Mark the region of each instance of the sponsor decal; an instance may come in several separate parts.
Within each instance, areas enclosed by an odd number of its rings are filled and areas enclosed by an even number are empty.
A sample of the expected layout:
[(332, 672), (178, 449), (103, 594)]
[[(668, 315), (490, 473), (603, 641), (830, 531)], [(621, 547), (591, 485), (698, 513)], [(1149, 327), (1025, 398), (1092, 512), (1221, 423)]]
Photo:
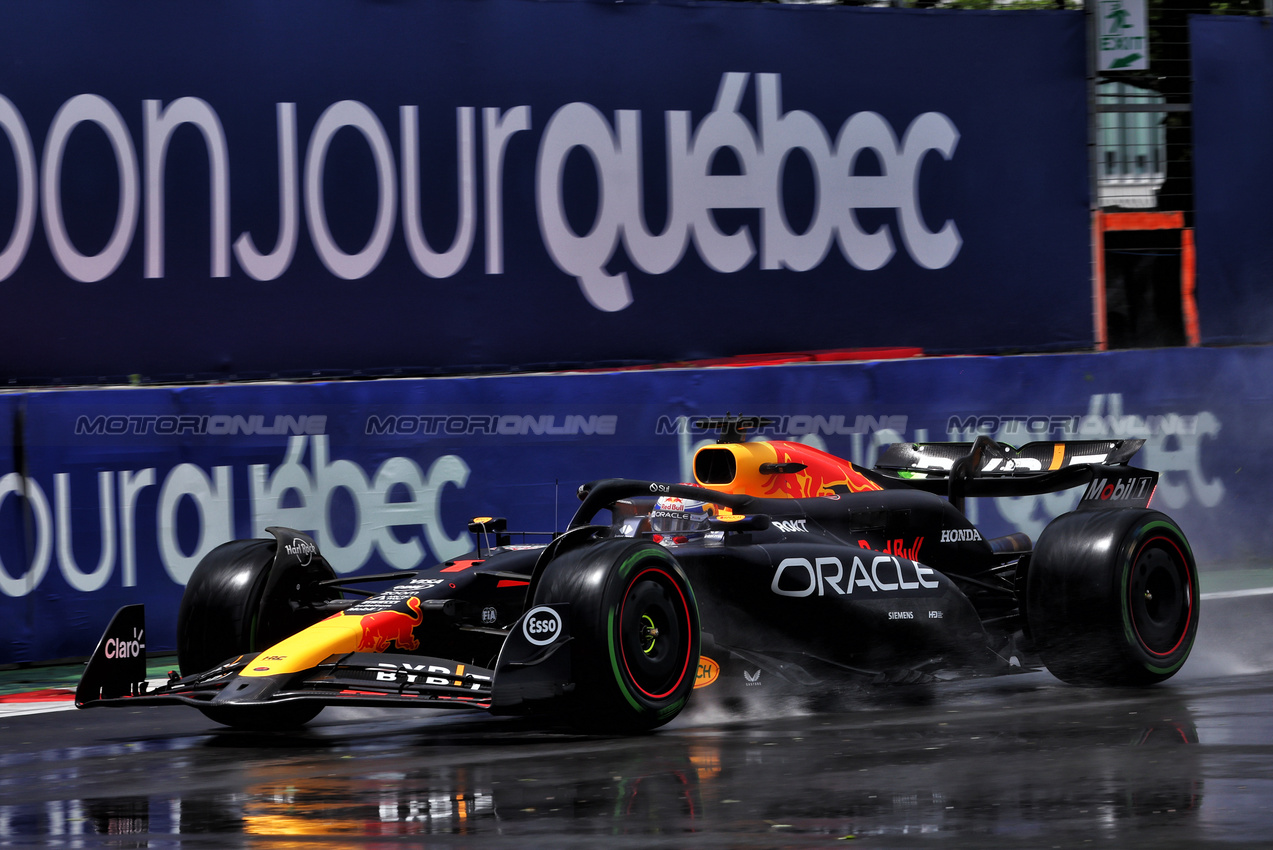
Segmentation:
[(670, 486), (665, 484), (651, 483), (649, 487), (650, 492), (657, 493), (665, 493), (670, 492)]
[(706, 687), (716, 682), (720, 675), (721, 669), (719, 664), (712, 659), (706, 656), (700, 656), (694, 683), (694, 689)]
[(914, 613), (910, 611), (890, 611), (888, 614), (888, 620), (914, 619)]
[(926, 577), (935, 575), (935, 571), (912, 560), (889, 555), (872, 558), (869, 568), (861, 557), (855, 556), (847, 571), (842, 561), (835, 557), (819, 557), (811, 560), (804, 558), (786, 558), (778, 565), (771, 583), (771, 591), (779, 596), (796, 597), (821, 596), (828, 595), (828, 588), (836, 595), (872, 596), (921, 589), (937, 589), (941, 583)]
[(483, 624), (490, 625), (495, 624), (499, 616), (496, 607), (488, 606), (483, 608), (481, 618)]
[(982, 541), (983, 539), (979, 531), (975, 529), (944, 529), (941, 533), (940, 543), (973, 542)]
[(104, 647), (104, 654), (107, 659), (127, 659), (139, 657), (145, 652), (144, 630), (134, 629), (132, 638), (128, 639), (111, 637), (106, 640)]
[[(808, 464), (805, 469), (795, 474), (775, 475), (763, 495), (785, 498), (807, 498), (838, 490), (854, 493), (879, 490), (883, 488), (869, 479), (850, 462), (828, 456)], [(803, 464), (804, 460), (774, 444), (775, 456), (779, 464), (794, 462)]]
[(453, 668), (448, 666), (433, 664), (413, 664), (409, 662), (402, 662), (397, 664), (381, 663), (376, 671), (376, 680), (383, 682), (395, 682), (404, 681), (408, 684), (460, 687), (468, 686), (472, 690), (480, 689), (481, 685), (490, 681), (490, 677), (465, 671), (465, 665), (460, 664)]
[(395, 610), (387, 610), (365, 615), (360, 620), (362, 632), (356, 651), (386, 652), (392, 642), (399, 650), (413, 651), (419, 648), (419, 641), (414, 638), (414, 628), (423, 621), (419, 598), (412, 596), (407, 601), (407, 605), (414, 612), (414, 616)]
[(432, 588), (444, 583), (444, 579), (431, 579), (415, 578), (402, 584), (359, 602), (344, 612), (345, 616), (354, 616), (392, 610), (408, 601), (411, 597), (426, 593)]
[(317, 547), (313, 544), (300, 538), (294, 538), (290, 544), (285, 544), (284, 549), (287, 554), (298, 558), (302, 566), (306, 566), (310, 564), (312, 558), (318, 551)]
[(1083, 501), (1116, 501), (1148, 499), (1153, 491), (1155, 478), (1151, 476), (1140, 476), (1112, 481), (1107, 478), (1094, 479), (1083, 496)]
[(523, 634), (527, 641), (535, 645), (543, 646), (551, 643), (558, 639), (563, 630), (561, 616), (553, 609), (546, 606), (539, 606), (528, 612), (523, 620)]
[(753, 674), (744, 670), (744, 677), (747, 687), (760, 686), (763, 684), (760, 682), (761, 670), (757, 669)]
[(802, 519), (798, 520), (778, 520), (771, 522), (771, 526), (781, 531), (789, 533), (807, 533), (806, 520)]
[[(887, 541), (882, 549), (876, 550), (891, 555), (895, 555), (917, 561), (924, 538), (922, 536), (915, 539), (908, 547), (902, 539)], [(867, 540), (861, 539), (857, 542), (862, 549), (874, 549)]]

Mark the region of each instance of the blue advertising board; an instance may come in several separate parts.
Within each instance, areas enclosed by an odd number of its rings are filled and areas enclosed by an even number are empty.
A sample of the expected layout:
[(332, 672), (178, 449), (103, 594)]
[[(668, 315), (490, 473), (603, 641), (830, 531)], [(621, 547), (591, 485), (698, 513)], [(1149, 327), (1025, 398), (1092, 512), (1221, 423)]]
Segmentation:
[(443, 373), (563, 364), (669, 361), (759, 352), (902, 345), (933, 351), (1059, 350), (1091, 344), (1083, 25), (1080, 12), (995, 13), (727, 3), (310, 0), (302, 5), (256, 0), (177, 4), (155, 0), (13, 0), (0, 30), (0, 294), (13, 321), (0, 344), (0, 377), (19, 382), (110, 382), (131, 374), (156, 379)]
[(1196, 202), (1197, 300), (1202, 341), (1211, 345), (1273, 341), (1273, 297), (1268, 284), (1273, 277), (1273, 246), (1267, 236), (1268, 204), (1273, 194), (1273, 167), (1267, 154), (1273, 143), (1273, 34), (1259, 18), (1202, 15), (1190, 17), (1193, 76), (1194, 178)]
[[(86, 655), (117, 606), (145, 601), (151, 652), (173, 647), (177, 606), (184, 583), (203, 553), (227, 539), (265, 536), (265, 526), (284, 525), (310, 532), (340, 575), (426, 567), (469, 551), (468, 519), (481, 515), (506, 516), (512, 529), (544, 532), (563, 529), (573, 514), (578, 485), (604, 477), (632, 477), (672, 482), (690, 480), (693, 450), (716, 435), (694, 424), (699, 417), (742, 413), (774, 419), (758, 437), (803, 440), (869, 467), (892, 441), (968, 440), (983, 432), (1015, 446), (1034, 440), (1141, 437), (1148, 441), (1133, 462), (1162, 473), (1152, 505), (1174, 516), (1191, 537), (1202, 571), (1264, 559), (1273, 544), (1269, 490), (1273, 461), (1258, 448), (1272, 443), (1273, 348), (1141, 351), (1028, 357), (926, 358), (885, 362), (580, 374), (34, 392), (0, 395), (0, 618), (6, 623), (0, 664)], [(969, 517), (990, 535), (1019, 530), (1036, 537), (1051, 518), (1073, 507), (1081, 494), (1074, 492), (968, 502)]]

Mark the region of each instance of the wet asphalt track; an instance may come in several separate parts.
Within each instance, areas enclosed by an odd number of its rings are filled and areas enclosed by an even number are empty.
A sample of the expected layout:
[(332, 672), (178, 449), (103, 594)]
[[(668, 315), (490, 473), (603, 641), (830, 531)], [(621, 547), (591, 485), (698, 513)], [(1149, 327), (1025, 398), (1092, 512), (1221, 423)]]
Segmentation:
[(0, 846), (119, 847), (384, 847), (431, 846), (633, 848), (652, 847), (1081, 847), (1093, 844), (1124, 848), (1273, 847), (1273, 595), (1211, 601), (1206, 607), (1198, 645), (1184, 673), (1163, 686), (1141, 690), (1090, 690), (1065, 686), (1046, 673), (945, 684), (934, 688), (857, 694), (831, 710), (814, 712), (754, 689), (741, 712), (705, 701), (657, 735), (626, 739), (582, 737), (477, 715), (361, 713), (329, 709), (304, 733), (286, 737), (224, 732), (188, 708), (72, 711), (0, 719)]

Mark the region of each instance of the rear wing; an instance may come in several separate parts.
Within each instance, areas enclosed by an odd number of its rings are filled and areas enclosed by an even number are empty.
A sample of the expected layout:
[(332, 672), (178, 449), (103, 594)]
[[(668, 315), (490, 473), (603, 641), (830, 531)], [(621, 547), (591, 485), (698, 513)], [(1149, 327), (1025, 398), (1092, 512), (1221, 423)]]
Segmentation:
[(974, 442), (896, 443), (887, 447), (874, 467), (882, 475), (921, 490), (947, 496), (961, 511), (965, 497), (994, 497), (1036, 495), (1082, 486), (1086, 487), (1078, 509), (1114, 507), (1147, 507), (1156, 485), (1159, 473), (1129, 466), (1128, 462), (1144, 444), (1143, 439), (1032, 442), (1017, 449), (982, 435)]

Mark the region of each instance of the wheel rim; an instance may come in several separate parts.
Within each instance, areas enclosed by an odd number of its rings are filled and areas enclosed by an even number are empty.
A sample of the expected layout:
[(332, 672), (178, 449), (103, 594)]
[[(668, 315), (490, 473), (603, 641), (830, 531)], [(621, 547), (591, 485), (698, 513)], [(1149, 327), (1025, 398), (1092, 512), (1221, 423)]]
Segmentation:
[(1146, 541), (1135, 557), (1128, 583), (1128, 602), (1132, 626), (1142, 647), (1156, 657), (1169, 657), (1180, 648), (1188, 635), (1193, 616), (1196, 595), (1187, 561), (1175, 542), (1165, 537), (1156, 537)]
[(661, 568), (652, 567), (641, 571), (629, 583), (619, 610), (618, 642), (626, 677), (645, 697), (656, 700), (663, 699), (674, 693), (685, 680), (690, 664), (690, 613), (688, 599), (671, 574)]

